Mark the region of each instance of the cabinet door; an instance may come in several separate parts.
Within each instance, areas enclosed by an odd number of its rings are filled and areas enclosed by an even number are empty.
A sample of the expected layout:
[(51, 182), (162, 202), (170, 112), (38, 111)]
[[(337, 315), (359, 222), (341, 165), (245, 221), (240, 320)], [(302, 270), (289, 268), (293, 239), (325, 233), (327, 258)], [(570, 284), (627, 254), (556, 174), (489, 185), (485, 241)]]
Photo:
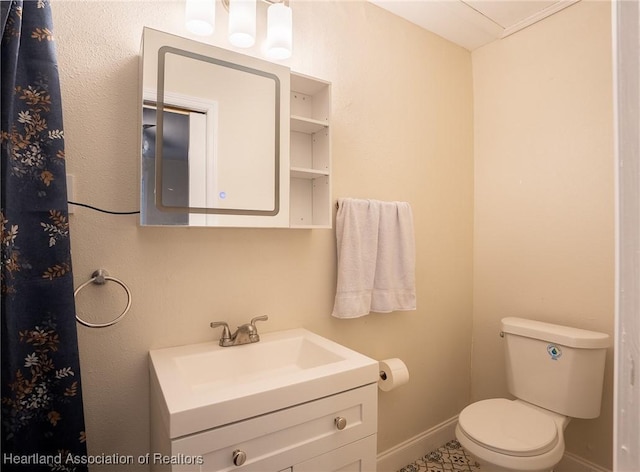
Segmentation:
[(334, 450), (293, 466), (293, 472), (376, 472), (376, 459), (377, 435), (375, 434), (365, 438)]
[(148, 226), (289, 227), (289, 150), (290, 72), (288, 67), (196, 41), (144, 27), (141, 57), (141, 145), (140, 174), (141, 204), (140, 225)]

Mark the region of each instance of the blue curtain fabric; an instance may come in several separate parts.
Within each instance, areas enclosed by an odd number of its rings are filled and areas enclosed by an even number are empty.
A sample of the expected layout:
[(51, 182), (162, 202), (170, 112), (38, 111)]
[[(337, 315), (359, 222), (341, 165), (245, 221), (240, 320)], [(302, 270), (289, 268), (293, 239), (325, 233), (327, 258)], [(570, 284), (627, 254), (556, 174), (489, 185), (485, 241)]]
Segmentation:
[(2, 270), (1, 275), (1, 350), (2, 358), (1, 373), (2, 445), (1, 470), (39, 471), (44, 470), (77, 471), (87, 470), (87, 461), (71, 266), (61, 99), (50, 4), (44, 0), (3, 1), (1, 5), (1, 116), (0, 129), (1, 151), (0, 209)]

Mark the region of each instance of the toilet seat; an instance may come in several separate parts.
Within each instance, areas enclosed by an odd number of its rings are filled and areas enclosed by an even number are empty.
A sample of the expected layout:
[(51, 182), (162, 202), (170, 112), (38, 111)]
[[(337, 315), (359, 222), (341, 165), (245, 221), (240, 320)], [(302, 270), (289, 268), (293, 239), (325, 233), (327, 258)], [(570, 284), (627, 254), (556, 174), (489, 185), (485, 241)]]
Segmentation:
[(540, 455), (553, 449), (559, 441), (558, 426), (551, 416), (549, 416), (532, 406), (528, 406), (521, 402), (498, 398), (476, 402), (466, 407), (459, 415), (459, 428), (472, 441), (485, 448), (501, 454), (512, 456), (527, 457)]

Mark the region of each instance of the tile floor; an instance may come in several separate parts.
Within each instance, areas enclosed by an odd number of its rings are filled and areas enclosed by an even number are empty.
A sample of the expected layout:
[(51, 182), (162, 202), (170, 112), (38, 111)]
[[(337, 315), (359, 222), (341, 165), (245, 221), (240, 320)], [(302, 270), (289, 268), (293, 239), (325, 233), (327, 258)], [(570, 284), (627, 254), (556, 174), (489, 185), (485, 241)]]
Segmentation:
[(403, 467), (398, 472), (458, 472), (456, 471), (476, 472), (480, 471), (480, 467), (478, 463), (469, 456), (467, 454), (457, 440), (451, 440), (441, 447), (433, 451), (418, 459), (414, 462)]

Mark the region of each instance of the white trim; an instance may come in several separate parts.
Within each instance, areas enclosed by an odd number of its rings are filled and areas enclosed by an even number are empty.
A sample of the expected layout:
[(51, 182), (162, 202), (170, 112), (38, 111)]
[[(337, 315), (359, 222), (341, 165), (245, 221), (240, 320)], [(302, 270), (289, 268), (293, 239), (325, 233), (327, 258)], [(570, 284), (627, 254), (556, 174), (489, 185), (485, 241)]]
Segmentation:
[(406, 465), (411, 463), (428, 453), (442, 446), (455, 438), (455, 427), (457, 423), (458, 417), (457, 415), (413, 437), (377, 455), (377, 472), (393, 472), (398, 470)]
[(615, 292), (615, 328), (613, 462), (614, 471), (640, 471), (640, 403), (640, 387), (638, 371), (640, 367), (640, 285), (638, 252), (640, 248), (640, 139), (637, 132), (640, 121), (638, 110), (640, 103), (640, 63), (638, 52), (640, 45), (640, 5), (636, 2), (612, 1), (611, 23), (612, 27), (614, 114), (615, 192), (616, 199), (615, 214), (616, 241), (615, 262), (616, 267)]
[[(213, 113), (217, 112), (217, 102), (213, 100), (209, 100), (194, 96), (169, 91), (165, 91), (163, 96), (165, 104), (185, 108), (192, 111), (204, 113)], [(156, 89), (148, 88), (144, 88), (143, 93), (143, 100), (157, 103), (157, 93)]]
[[(178, 107), (190, 111), (189, 145), (189, 182), (191, 183), (189, 197), (189, 206), (198, 208), (203, 207), (212, 208), (217, 205), (218, 182), (217, 159), (218, 127), (218, 102), (214, 100), (209, 100), (198, 97), (170, 91), (164, 91), (164, 105)], [(214, 216), (196, 213), (189, 213), (189, 226), (206, 226), (214, 224)], [(157, 90), (149, 88), (143, 88), (143, 101), (157, 104)], [(200, 122), (197, 114), (204, 114), (204, 123)]]
[[(414, 462), (428, 453), (437, 449), (455, 438), (455, 429), (458, 419), (457, 415), (405, 441), (382, 452), (377, 454), (377, 472), (394, 472), (399, 470), (403, 467)], [(591, 462), (572, 453), (565, 451), (562, 459), (558, 465), (554, 468), (554, 472), (611, 472), (611, 470)]]
[(554, 472), (611, 472), (610, 470), (589, 461), (569, 452), (565, 452), (563, 457), (559, 464), (554, 467)]
[(550, 16), (574, 4), (580, 0), (560, 0), (546, 8), (543, 9), (504, 29), (500, 38), (504, 38), (521, 30)]

